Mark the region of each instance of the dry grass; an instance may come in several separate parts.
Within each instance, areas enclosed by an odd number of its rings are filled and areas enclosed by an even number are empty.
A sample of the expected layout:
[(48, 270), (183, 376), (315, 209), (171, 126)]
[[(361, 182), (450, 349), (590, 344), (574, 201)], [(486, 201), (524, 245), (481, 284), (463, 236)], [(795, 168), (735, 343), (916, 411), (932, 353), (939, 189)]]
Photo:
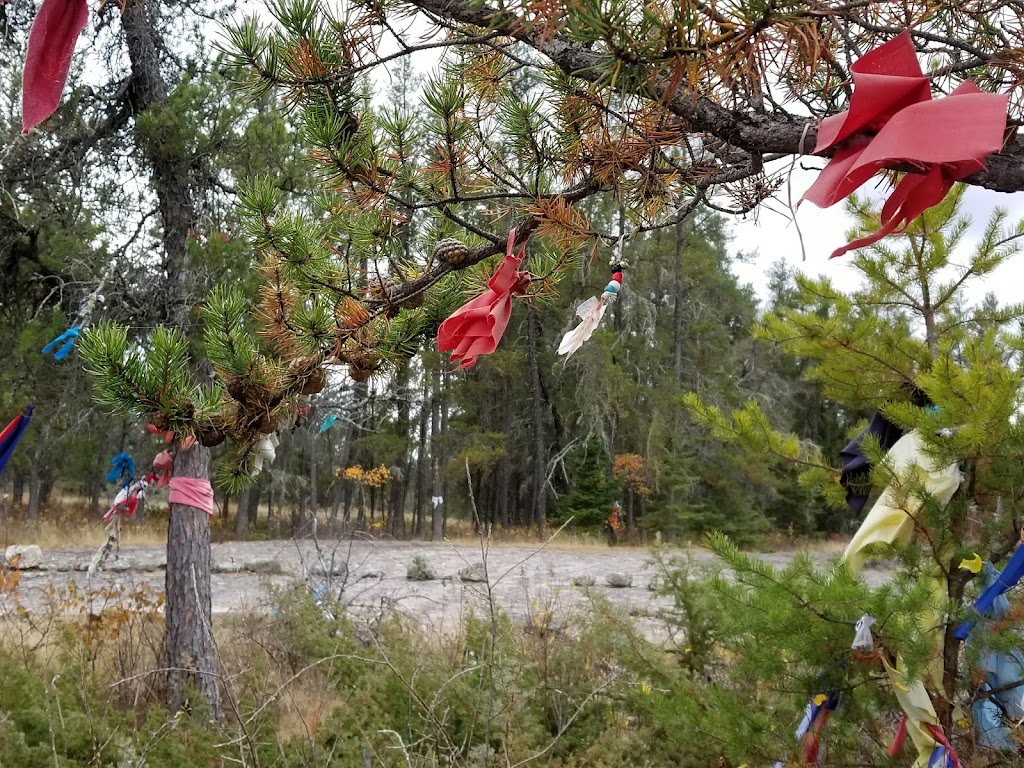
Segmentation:
[[(490, 534), (489, 543), (491, 547), (538, 547), (553, 536), (546, 548), (567, 551), (580, 551), (609, 550), (608, 540), (601, 535), (568, 529), (558, 532), (557, 526), (551, 525), (548, 530), (544, 539), (539, 538), (535, 529), (527, 528), (494, 529)], [(449, 521), (446, 527), (446, 540), (457, 546), (474, 546), (480, 543), (480, 535), (474, 529), (473, 525), (466, 521)], [(654, 542), (639, 537), (629, 540), (622, 540), (615, 546), (624, 547), (649, 548)]]
[[(35, 544), (45, 549), (99, 547), (107, 540), (103, 521), (63, 520), (52, 520), (42, 519), (35, 521), (10, 519), (0, 522), (0, 547), (4, 548), (11, 544)], [(122, 546), (134, 546), (159, 545), (166, 542), (167, 518), (154, 516), (141, 522), (129, 521), (122, 526), (121, 541)]]

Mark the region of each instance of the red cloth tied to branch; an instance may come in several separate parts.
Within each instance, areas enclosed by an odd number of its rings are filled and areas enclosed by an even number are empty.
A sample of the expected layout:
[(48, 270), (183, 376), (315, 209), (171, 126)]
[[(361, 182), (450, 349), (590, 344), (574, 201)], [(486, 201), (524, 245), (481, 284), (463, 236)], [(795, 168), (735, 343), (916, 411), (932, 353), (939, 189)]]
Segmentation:
[(520, 272), (518, 268), (524, 256), (525, 244), (517, 256), (512, 255), (516, 232), (514, 228), (509, 235), (505, 258), (488, 282), (488, 290), (459, 309), (440, 325), (437, 340), (439, 351), (451, 351), (450, 361), (457, 364), (455, 369), (467, 369), (473, 366), (479, 356), (494, 352), (508, 324), (511, 313), (511, 296), (524, 291), (531, 278), (528, 272)]
[(932, 100), (930, 84), (921, 69), (908, 31), (868, 53), (850, 67), (855, 88), (848, 111), (824, 119), (819, 123), (815, 154), (836, 147), (836, 153), (803, 197), (820, 207), (828, 207), (848, 196), (883, 168), (902, 163), (916, 166), (922, 173), (905, 173), (882, 208), (879, 229), (834, 251), (831, 258), (871, 244), (894, 232), (901, 232), (921, 213), (942, 201), (955, 182), (983, 169), (985, 157), (1001, 149), (1007, 120), (1008, 96), (983, 92), (971, 81), (964, 81), (948, 97)]
[(73, 52), (78, 38), (87, 23), (88, 9), (86, 0), (43, 0), (35, 19), (30, 33), (23, 76), (22, 110), (23, 132), (27, 133), (34, 127), (48, 118), (57, 108), (69, 73)]
[(158, 488), (167, 486), (171, 478), (173, 470), (173, 455), (169, 450), (164, 450), (155, 457), (152, 465), (154, 469), (155, 480)]

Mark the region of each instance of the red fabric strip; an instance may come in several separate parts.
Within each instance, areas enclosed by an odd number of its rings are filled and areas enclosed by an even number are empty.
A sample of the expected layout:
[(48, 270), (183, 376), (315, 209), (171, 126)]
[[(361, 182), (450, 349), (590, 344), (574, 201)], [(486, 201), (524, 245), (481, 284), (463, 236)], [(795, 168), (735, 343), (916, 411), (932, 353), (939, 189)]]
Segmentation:
[(88, 19), (88, 8), (86, 0), (43, 0), (35, 19), (30, 33), (23, 75), (22, 102), (23, 133), (27, 133), (50, 116), (57, 108), (67, 79), (76, 42)]

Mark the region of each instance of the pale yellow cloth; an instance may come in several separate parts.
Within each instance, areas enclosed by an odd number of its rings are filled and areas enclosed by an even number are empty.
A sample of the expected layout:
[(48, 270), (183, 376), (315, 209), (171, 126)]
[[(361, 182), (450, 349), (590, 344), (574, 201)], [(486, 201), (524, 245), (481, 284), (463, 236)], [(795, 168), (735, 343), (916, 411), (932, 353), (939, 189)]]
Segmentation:
[[(932, 753), (938, 743), (924, 725), (926, 723), (938, 725), (939, 721), (926, 688), (921, 680), (908, 684), (901, 670), (890, 666), (883, 658), (883, 665), (893, 685), (894, 692), (901, 707), (907, 716), (907, 732), (918, 752), (918, 757), (914, 764), (914, 768), (927, 768)], [(899, 659), (896, 667), (900, 666)]]
[[(923, 453), (920, 434), (915, 430), (902, 437), (890, 450), (887, 456), (895, 476), (894, 481), (884, 490), (847, 547), (844, 558), (855, 573), (860, 571), (866, 558), (866, 549), (873, 544), (907, 544), (913, 536), (916, 516), (924, 502), (911, 492), (918, 482), (940, 504), (947, 505), (963, 479), (956, 463), (943, 467)], [(906, 714), (908, 734), (919, 752), (913, 768), (926, 768), (932, 753), (938, 743), (925, 727), (925, 723), (938, 725), (938, 719), (923, 680), (908, 684), (902, 671), (902, 660), (897, 657), (897, 669), (882, 660), (900, 705)], [(930, 576), (933, 607), (922, 617), (923, 631), (934, 634), (937, 649), (941, 639), (945, 621), (946, 580), (939, 571)], [(929, 675), (941, 685), (941, 663), (929, 670)]]
[(957, 462), (945, 467), (936, 466), (934, 460), (922, 453), (922, 442), (916, 430), (903, 436), (890, 450), (887, 456), (896, 477), (893, 483), (888, 486), (876, 502), (848, 546), (844, 555), (852, 570), (859, 573), (866, 558), (865, 549), (874, 544), (906, 544), (912, 537), (915, 517), (923, 505), (922, 500), (911, 494), (912, 480), (919, 483), (941, 504), (947, 504), (963, 480)]

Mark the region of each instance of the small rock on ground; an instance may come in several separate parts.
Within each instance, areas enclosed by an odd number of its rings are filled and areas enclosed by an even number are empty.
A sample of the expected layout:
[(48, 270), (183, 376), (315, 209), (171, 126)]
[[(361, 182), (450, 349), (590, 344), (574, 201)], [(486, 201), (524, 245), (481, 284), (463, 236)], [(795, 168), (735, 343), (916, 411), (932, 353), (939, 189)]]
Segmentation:
[(22, 570), (34, 569), (39, 568), (42, 563), (43, 555), (41, 548), (37, 545), (11, 545), (6, 548), (4, 555), (4, 561), (8, 566)]
[(483, 563), (476, 564), (467, 566), (459, 570), (459, 578), (464, 582), (482, 582), (486, 581), (485, 571), (485, 567)]
[(632, 587), (633, 579), (630, 574), (619, 572), (609, 572), (605, 579), (608, 586), (614, 588), (627, 588)]
[(323, 562), (316, 561), (310, 568), (310, 573), (315, 576), (330, 577), (338, 577), (347, 578), (349, 572), (347, 563), (343, 561), (328, 560)]

